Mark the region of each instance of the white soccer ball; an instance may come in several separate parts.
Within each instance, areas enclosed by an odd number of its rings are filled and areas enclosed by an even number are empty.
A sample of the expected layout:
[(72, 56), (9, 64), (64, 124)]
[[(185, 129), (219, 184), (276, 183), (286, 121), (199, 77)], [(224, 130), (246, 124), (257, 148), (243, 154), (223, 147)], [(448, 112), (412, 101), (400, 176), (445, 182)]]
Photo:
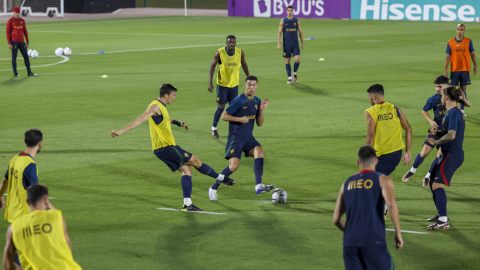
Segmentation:
[(31, 53), (34, 51), (31, 49), (29, 49), (28, 52), (28, 56), (31, 57), (32, 57)]
[(272, 202), (275, 203), (286, 203), (287, 201), (288, 196), (286, 191), (280, 188), (276, 189), (272, 192)]
[(71, 49), (67, 47), (66, 46), (63, 50), (63, 54), (67, 56), (71, 55), (72, 53)]
[(38, 58), (39, 56), (39, 55), (38, 51), (34, 50), (33, 50), (31, 54), (31, 57), (34, 58)]
[(61, 48), (57, 48), (55, 51), (55, 55), (57, 56), (59, 56), (63, 55), (63, 48), (59, 47)]

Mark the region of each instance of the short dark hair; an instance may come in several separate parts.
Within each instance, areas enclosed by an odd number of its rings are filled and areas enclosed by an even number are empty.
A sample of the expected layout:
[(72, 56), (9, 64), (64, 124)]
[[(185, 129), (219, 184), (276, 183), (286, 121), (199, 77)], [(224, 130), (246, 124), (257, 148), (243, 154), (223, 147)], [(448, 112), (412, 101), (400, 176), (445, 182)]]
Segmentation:
[(48, 189), (45, 185), (39, 184), (33, 184), (27, 188), (27, 197), (29, 205), (34, 206), (40, 201), (42, 200), (45, 195), (48, 196)]
[(362, 167), (370, 166), (374, 163), (377, 157), (376, 154), (375, 150), (372, 146), (368, 145), (367, 145), (360, 147), (358, 151), (358, 157), (360, 165), (364, 166)]
[(229, 37), (228, 35), (226, 39), (228, 42), (228, 39), (235, 39), (236, 41), (236, 37), (233, 35), (229, 35)]
[(173, 91), (177, 92), (177, 88), (172, 85), (168, 83), (166, 83), (162, 85), (160, 89), (160, 97), (163, 97), (165, 94), (170, 95)]
[(38, 143), (42, 141), (43, 137), (43, 135), (41, 131), (37, 129), (30, 129), (25, 132), (25, 142), (28, 148), (29, 147), (34, 147), (38, 145)]
[(373, 84), (375, 85), (370, 86), (367, 91), (368, 93), (384, 95), (384, 89), (382, 85), (378, 84)]
[(448, 84), (449, 80), (449, 78), (448, 77), (444, 75), (442, 75), (438, 76), (434, 81), (434, 84)]
[(289, 9), (293, 9), (293, 7), (294, 6), (290, 5), (288, 6), (287, 7), (287, 11)]
[(258, 84), (258, 80), (257, 77), (253, 75), (250, 75), (246, 77), (245, 82), (249, 80), (256, 81), (257, 81)]
[(450, 86), (444, 89), (443, 90), (445, 96), (449, 96), (450, 100), (458, 102), (459, 100), (459, 98), (462, 94), (462, 90), (459, 88), (455, 88), (454, 86)]

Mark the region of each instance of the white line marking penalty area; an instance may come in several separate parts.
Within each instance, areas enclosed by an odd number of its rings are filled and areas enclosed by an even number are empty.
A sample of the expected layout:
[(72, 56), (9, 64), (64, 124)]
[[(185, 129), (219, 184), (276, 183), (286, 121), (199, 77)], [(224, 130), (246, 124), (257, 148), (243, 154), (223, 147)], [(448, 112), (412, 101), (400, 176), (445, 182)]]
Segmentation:
[[(212, 212), (204, 211), (193, 211), (189, 213), (201, 213), (205, 214), (222, 215), (227, 215), (227, 213)], [(156, 208), (160, 210), (175, 211), (182, 211), (182, 209), (166, 208)]]

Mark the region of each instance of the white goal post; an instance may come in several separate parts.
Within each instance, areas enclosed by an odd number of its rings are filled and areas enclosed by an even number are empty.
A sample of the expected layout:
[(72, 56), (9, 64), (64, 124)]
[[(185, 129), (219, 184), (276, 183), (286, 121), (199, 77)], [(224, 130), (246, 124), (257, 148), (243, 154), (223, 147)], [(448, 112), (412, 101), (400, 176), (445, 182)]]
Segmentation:
[(52, 17), (55, 15), (58, 17), (64, 17), (64, 0), (23, 0), (20, 10), (22, 16), (45, 16)]

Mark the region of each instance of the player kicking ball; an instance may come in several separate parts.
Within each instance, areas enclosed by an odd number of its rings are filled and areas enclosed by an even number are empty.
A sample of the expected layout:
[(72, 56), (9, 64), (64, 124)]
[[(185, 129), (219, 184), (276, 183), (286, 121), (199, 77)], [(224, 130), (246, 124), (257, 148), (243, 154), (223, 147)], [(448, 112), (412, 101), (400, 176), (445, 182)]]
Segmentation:
[[(255, 122), (260, 128), (264, 122), (264, 111), (269, 103), (269, 99), (262, 100), (255, 95), (258, 85), (258, 81), (257, 77), (250, 75), (245, 79), (245, 92), (240, 95), (233, 100), (222, 116), (222, 120), (230, 122), (228, 139), (225, 154), (225, 158), (229, 161), (229, 165), (220, 173), (227, 178), (239, 168), (242, 151), (246, 157), (252, 156), (255, 158), (254, 169), (256, 183), (255, 192), (259, 194), (275, 189), (275, 185), (268, 185), (262, 184), (263, 169), (264, 161), (264, 153), (262, 147), (252, 134)], [(217, 192), (218, 188), (222, 182), (218, 180), (209, 189), (209, 200), (217, 200)]]

